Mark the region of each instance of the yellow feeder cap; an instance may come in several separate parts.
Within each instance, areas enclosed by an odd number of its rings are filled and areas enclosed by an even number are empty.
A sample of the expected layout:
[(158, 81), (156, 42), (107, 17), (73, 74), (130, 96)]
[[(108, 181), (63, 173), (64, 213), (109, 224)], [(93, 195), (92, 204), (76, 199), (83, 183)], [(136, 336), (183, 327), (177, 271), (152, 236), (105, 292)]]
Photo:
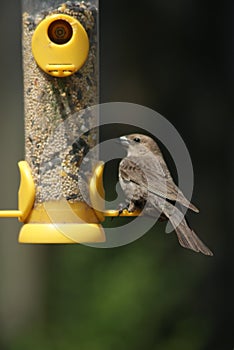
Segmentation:
[(55, 77), (66, 77), (72, 75), (83, 66), (87, 59), (89, 51), (89, 39), (87, 33), (84, 28), (78, 20), (68, 15), (60, 14), (55, 14), (45, 18), (45, 19), (41, 21), (35, 30), (32, 39), (32, 49), (33, 55), (39, 67), (48, 74)]

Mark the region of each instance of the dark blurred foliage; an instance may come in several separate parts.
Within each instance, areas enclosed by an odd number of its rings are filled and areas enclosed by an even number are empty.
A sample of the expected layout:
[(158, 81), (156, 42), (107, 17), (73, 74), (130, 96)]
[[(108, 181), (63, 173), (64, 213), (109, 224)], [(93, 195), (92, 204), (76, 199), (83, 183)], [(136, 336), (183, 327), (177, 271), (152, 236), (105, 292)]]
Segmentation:
[[(234, 345), (233, 327), (234, 309), (234, 284), (232, 202), (233, 191), (232, 102), (232, 56), (231, 22), (234, 11), (231, 1), (218, 2), (186, 0), (110, 1), (102, 0), (100, 6), (100, 70), (102, 102), (123, 101), (141, 104), (156, 110), (168, 119), (176, 127), (188, 147), (194, 165), (195, 183), (193, 201), (201, 210), (200, 214), (188, 216), (191, 224), (216, 255), (212, 258), (204, 257), (179, 247), (174, 233), (168, 235), (164, 234), (165, 224), (159, 223), (145, 236), (133, 244), (116, 249), (94, 249), (80, 245), (66, 246), (21, 247), (15, 244), (18, 227), (16, 223), (8, 233), (9, 221), (1, 221), (1, 275), (0, 312), (4, 310), (0, 319), (2, 349), (22, 350), (55, 349), (107, 350), (111, 349), (208, 350), (232, 349)], [(20, 8), (18, 2), (2, 1), (0, 15), (1, 65), (2, 69), (1, 90), (1, 159), (4, 165), (2, 172), (2, 182), (8, 184), (3, 188), (1, 206), (11, 207), (17, 191), (16, 162), (23, 157), (22, 84), (20, 40)], [(103, 139), (121, 134), (124, 130), (120, 128), (109, 127), (102, 132)], [(115, 220), (106, 224), (117, 225)]]

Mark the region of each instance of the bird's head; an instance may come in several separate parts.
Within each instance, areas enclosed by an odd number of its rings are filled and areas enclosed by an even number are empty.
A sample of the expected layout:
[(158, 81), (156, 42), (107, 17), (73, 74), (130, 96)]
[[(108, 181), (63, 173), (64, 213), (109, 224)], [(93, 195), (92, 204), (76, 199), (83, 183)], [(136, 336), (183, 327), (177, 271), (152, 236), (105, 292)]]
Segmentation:
[(120, 137), (120, 141), (123, 146), (127, 149), (128, 155), (129, 156), (143, 156), (150, 152), (154, 153), (155, 154), (159, 154), (161, 153), (158, 146), (154, 140), (148, 136), (141, 134), (129, 134), (131, 135), (122, 136)]

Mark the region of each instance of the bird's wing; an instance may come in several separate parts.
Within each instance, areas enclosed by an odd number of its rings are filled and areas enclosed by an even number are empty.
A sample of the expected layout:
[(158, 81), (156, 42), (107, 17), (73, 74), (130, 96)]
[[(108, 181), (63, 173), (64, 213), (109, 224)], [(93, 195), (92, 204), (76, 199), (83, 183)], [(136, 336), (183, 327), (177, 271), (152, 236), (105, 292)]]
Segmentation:
[(164, 157), (159, 155), (154, 157), (155, 161), (154, 160), (153, 165), (146, 169), (146, 176), (150, 178), (155, 175), (157, 181), (150, 181), (149, 191), (153, 193), (157, 194), (157, 188), (159, 182), (160, 190), (165, 194), (165, 198), (173, 201), (177, 201), (184, 206), (191, 209), (195, 212), (200, 212), (192, 203), (191, 204), (183, 194), (181, 190), (177, 187), (173, 180), (171, 175), (163, 158)]
[(120, 163), (119, 170), (119, 175), (125, 180), (123, 181), (133, 182), (141, 186), (146, 180), (146, 177), (144, 173), (138, 165), (133, 161), (128, 158), (124, 158)]
[(128, 157), (125, 158), (121, 161), (119, 170), (120, 174), (125, 181), (130, 181), (135, 183), (141, 186), (146, 188), (151, 193), (166, 199), (174, 201), (177, 201), (184, 206), (198, 213), (198, 209), (191, 203), (186, 199), (181, 191), (175, 184), (171, 176), (169, 171), (163, 158), (159, 156), (155, 156), (148, 159), (144, 158)]

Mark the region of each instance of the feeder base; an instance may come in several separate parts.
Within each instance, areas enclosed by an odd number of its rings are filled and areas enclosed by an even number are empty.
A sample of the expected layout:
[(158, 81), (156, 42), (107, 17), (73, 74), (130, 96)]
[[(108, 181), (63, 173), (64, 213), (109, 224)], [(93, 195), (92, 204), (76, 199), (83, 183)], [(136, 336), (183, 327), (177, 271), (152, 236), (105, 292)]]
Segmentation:
[(103, 229), (101, 225), (95, 224), (60, 224), (49, 224), (25, 224), (22, 228), (20, 232), (19, 239), (19, 243), (45, 244), (67, 244), (105, 242), (105, 234)]

